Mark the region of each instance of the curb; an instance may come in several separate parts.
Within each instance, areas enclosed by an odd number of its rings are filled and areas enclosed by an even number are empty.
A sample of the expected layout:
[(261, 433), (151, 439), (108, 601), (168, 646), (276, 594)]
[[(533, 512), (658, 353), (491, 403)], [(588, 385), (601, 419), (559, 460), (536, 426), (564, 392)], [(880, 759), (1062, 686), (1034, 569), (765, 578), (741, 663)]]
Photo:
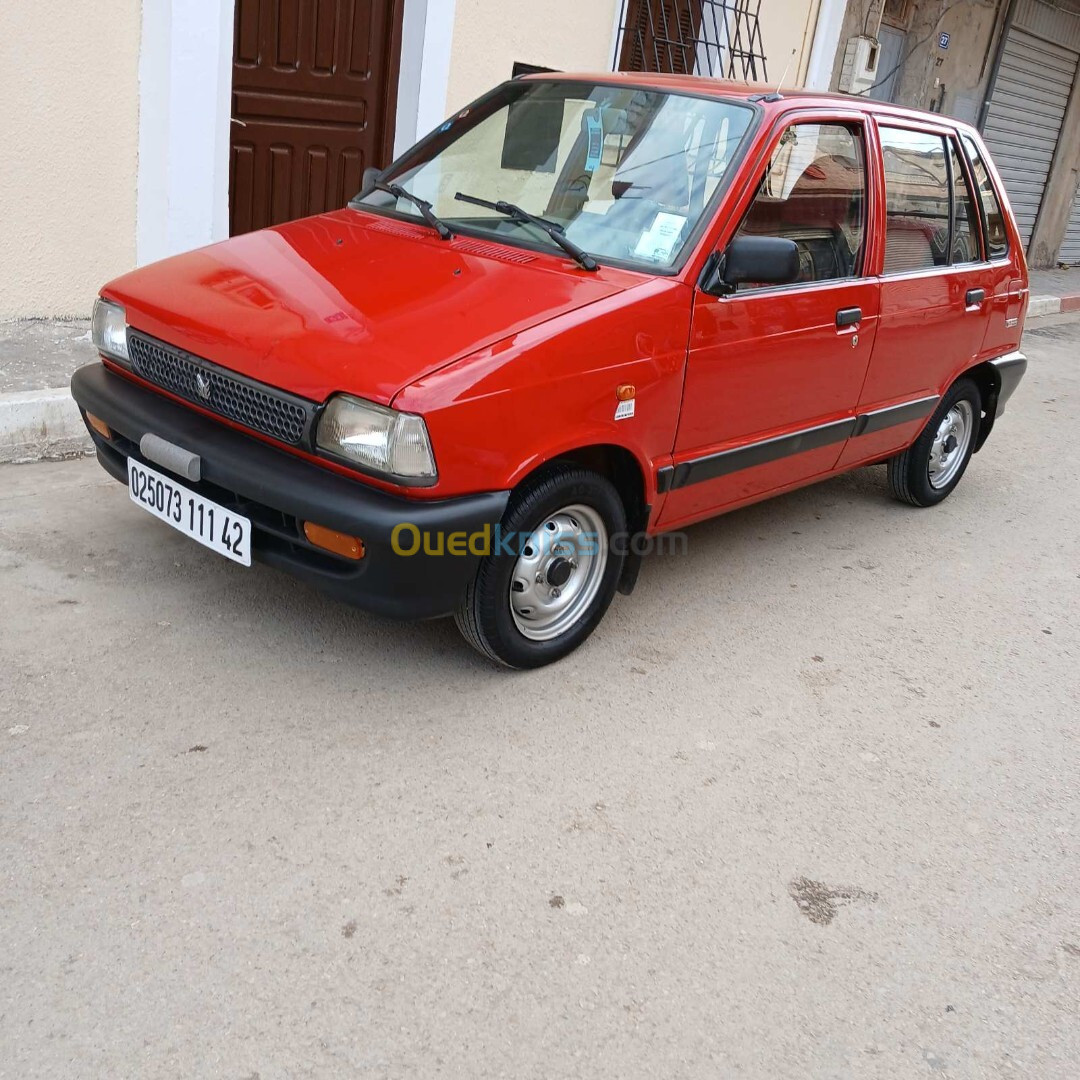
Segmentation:
[[(93, 452), (93, 444), (85, 428), (79, 411), (67, 387), (52, 389), (0, 394), (0, 464), (15, 464), (85, 455)], [(1080, 295), (1068, 296), (1036, 296), (1029, 299), (1028, 318), (1080, 311)]]
[(93, 447), (77, 406), (67, 387), (54, 389), (0, 394), (0, 463), (22, 463), (75, 456), (91, 452)]
[(1042, 316), (1080, 311), (1080, 295), (1059, 297), (1055, 296), (1035, 296), (1030, 298), (1027, 315), (1030, 319)]

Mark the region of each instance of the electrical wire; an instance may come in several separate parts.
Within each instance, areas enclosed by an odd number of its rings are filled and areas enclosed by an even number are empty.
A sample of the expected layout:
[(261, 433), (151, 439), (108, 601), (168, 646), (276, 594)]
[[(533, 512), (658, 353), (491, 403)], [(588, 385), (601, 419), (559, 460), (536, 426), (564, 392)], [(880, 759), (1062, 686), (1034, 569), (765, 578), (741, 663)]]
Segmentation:
[(886, 82), (903, 67), (911, 56), (937, 33), (943, 19), (953, 9), (969, 2), (969, 0), (956, 0), (941, 11), (931, 31), (913, 45), (891, 70), (871, 85), (853, 96), (864, 96)]

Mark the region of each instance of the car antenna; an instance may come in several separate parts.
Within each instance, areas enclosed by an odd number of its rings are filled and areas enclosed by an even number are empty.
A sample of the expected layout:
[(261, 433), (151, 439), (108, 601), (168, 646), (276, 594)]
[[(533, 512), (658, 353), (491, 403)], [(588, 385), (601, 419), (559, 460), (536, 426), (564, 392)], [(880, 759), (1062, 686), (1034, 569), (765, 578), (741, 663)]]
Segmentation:
[(794, 47), (790, 57), (775, 91), (771, 93), (752, 96), (748, 101), (755, 102), (773, 102), (783, 100), (783, 96), (780, 90), (788, 75), (792, 61), (797, 51)]

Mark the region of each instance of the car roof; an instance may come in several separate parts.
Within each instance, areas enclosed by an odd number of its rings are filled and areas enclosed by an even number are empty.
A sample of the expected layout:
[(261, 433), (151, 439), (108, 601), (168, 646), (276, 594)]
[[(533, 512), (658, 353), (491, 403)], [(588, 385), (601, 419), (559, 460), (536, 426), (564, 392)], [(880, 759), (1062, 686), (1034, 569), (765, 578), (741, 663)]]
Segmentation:
[(705, 76), (640, 72), (551, 72), (530, 74), (519, 78), (528, 81), (565, 80), (629, 86), (747, 101), (754, 100), (773, 113), (784, 111), (793, 104), (803, 108), (811, 107), (857, 109), (862, 111), (909, 118), (966, 131), (975, 130), (964, 122), (944, 115), (850, 94), (809, 90), (801, 88), (777, 88), (775, 84), (757, 83), (723, 80)]

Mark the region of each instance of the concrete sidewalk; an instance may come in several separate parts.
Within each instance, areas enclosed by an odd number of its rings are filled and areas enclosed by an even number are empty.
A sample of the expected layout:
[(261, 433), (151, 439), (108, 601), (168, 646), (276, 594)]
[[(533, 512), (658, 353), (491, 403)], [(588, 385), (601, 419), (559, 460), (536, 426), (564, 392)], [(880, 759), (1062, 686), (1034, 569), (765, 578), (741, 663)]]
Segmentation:
[(60, 321), (44, 320), (25, 320), (0, 324), (0, 463), (21, 462), (67, 457), (88, 452), (91, 445), (80, 416), (68, 391), (69, 380), (76, 368), (93, 360), (97, 354), (91, 342), (89, 320)]
[[(21, 462), (68, 457), (90, 451), (91, 443), (67, 388), (74, 369), (95, 359), (96, 353), (90, 341), (90, 320), (63, 321), (27, 320), (0, 324), (0, 463)], [(1071, 269), (1031, 272), (1029, 318), (1080, 310), (1080, 267)]]
[(1031, 299), (1028, 312), (1029, 319), (1046, 315), (1072, 312), (1080, 310), (1080, 266), (1064, 269), (1030, 271), (1030, 285)]

